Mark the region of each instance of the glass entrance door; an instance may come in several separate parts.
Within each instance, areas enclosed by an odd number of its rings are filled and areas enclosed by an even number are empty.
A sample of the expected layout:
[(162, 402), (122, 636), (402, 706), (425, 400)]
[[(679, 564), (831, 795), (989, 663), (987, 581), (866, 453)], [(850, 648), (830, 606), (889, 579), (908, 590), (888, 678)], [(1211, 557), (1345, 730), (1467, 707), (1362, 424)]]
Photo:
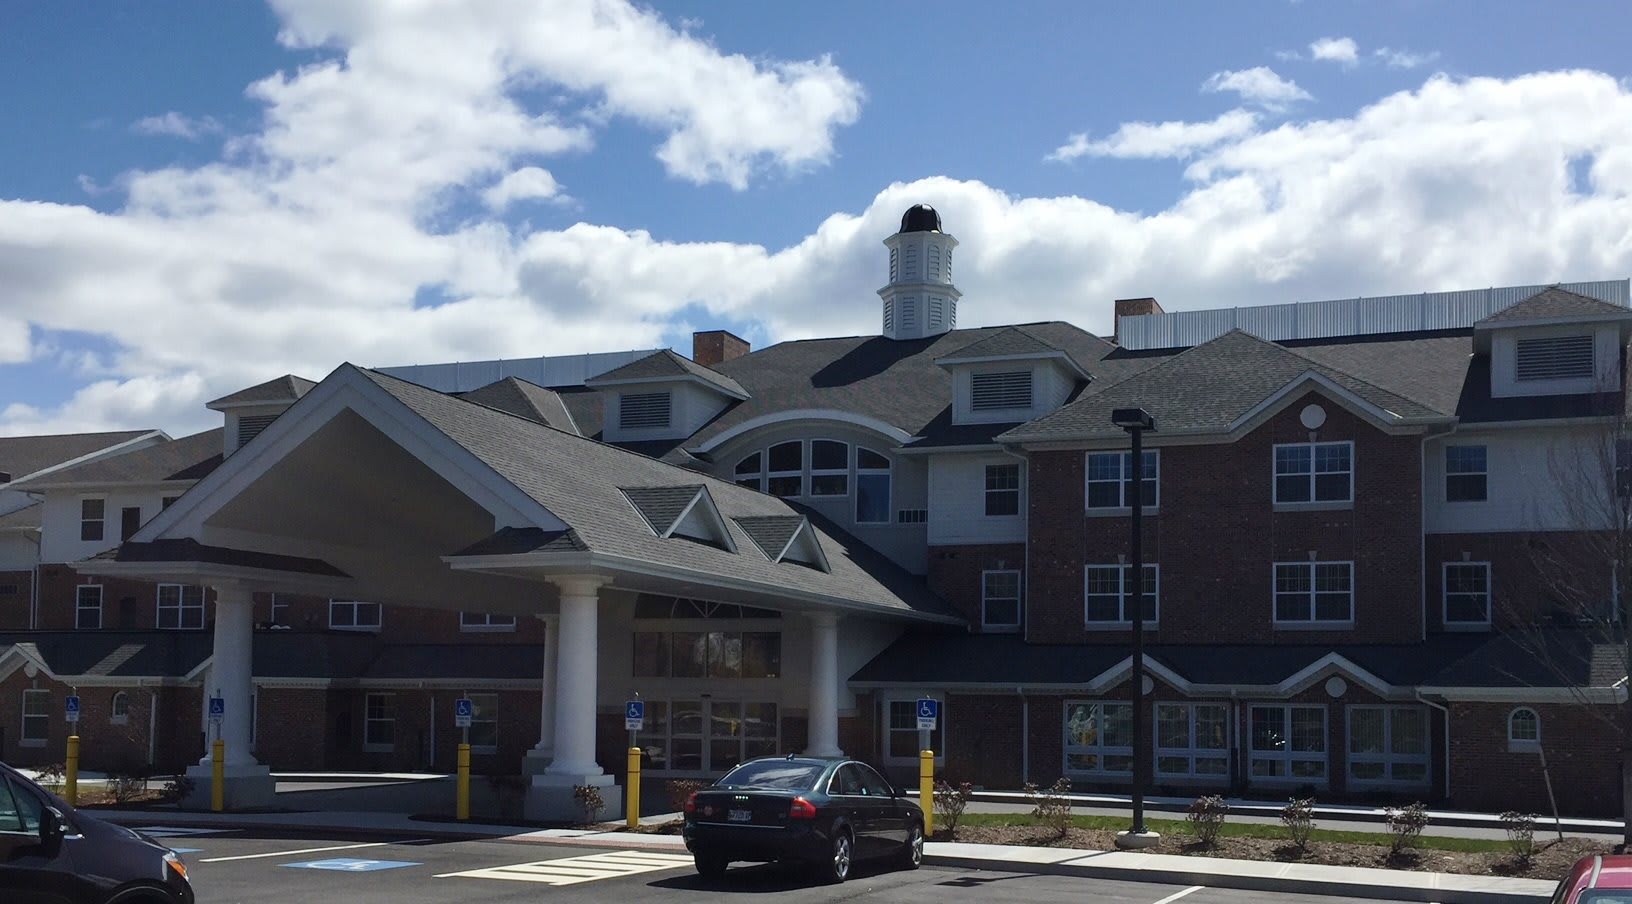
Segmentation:
[[(778, 706), (774, 703), (701, 700), (676, 700), (668, 705), (666, 770), (679, 773), (722, 773), (748, 759), (776, 754), (779, 740)], [(653, 736), (647, 743), (654, 744), (660, 740)]]

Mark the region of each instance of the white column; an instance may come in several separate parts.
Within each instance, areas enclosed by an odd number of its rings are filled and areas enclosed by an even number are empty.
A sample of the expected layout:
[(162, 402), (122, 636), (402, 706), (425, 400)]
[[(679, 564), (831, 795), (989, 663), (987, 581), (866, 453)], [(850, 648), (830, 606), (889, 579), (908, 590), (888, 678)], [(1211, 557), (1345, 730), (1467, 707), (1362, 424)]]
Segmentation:
[[(257, 764), (250, 750), (251, 702), (252, 695), (253, 599), (251, 591), (238, 585), (225, 584), (216, 587), (215, 615), (212, 660), (205, 697), (220, 695), (224, 699), (225, 709), (219, 735), (225, 742), (227, 766), (252, 766)], [(201, 763), (208, 764), (212, 753), (207, 749)]]
[(837, 614), (823, 612), (808, 615), (812, 627), (811, 640), (810, 696), (808, 711), (808, 745), (805, 753), (814, 756), (841, 756), (842, 752), (838, 745), (838, 706), (839, 688)]
[(559, 615), (541, 615), (540, 620), (544, 623), (546, 634), (544, 648), (541, 687), (541, 715), (539, 740), (530, 755), (546, 758), (553, 757), (555, 742), (555, 722), (557, 675), (559, 658), (561, 621)]
[(559, 649), (554, 720), (555, 757), (545, 775), (597, 776), (603, 774), (595, 759), (598, 651), (598, 590), (607, 580), (597, 576), (564, 576), (551, 579), (560, 589)]

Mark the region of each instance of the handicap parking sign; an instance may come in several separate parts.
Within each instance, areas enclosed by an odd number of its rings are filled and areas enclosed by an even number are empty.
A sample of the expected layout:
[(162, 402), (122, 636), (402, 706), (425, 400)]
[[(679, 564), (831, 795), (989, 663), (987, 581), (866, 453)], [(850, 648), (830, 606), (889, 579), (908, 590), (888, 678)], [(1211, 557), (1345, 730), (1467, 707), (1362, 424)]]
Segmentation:
[(70, 723), (78, 723), (81, 710), (80, 699), (77, 695), (66, 696), (65, 705), (65, 709), (66, 721)]
[(223, 697), (210, 697), (208, 704), (208, 711), (209, 721), (213, 723), (219, 723), (223, 720), (225, 711), (225, 702)]
[(373, 860), (350, 858), (332, 858), (334, 859), (283, 864), (286, 867), (292, 868), (350, 872), (368, 872), (416, 866), (422, 865), (417, 862)]
[(644, 714), (644, 701), (636, 700), (626, 701), (625, 711), (626, 717), (626, 730), (633, 731), (638, 731), (643, 728)]
[(920, 698), (916, 703), (917, 726), (919, 730), (935, 730), (938, 719), (939, 704), (937, 700), (929, 698)]
[(472, 723), (474, 708), (473, 701), (468, 698), (460, 698), (455, 700), (455, 720), (457, 728), (470, 728)]

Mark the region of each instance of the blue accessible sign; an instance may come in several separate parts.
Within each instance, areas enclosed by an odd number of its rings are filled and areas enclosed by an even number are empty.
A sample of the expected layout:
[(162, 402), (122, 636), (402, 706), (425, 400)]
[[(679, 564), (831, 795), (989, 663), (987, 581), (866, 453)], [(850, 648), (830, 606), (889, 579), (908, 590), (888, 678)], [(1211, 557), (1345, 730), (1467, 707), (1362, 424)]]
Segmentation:
[(76, 695), (72, 695), (65, 698), (65, 715), (67, 723), (76, 723), (80, 720), (81, 706), (80, 697)]
[(939, 701), (931, 698), (921, 698), (916, 701), (917, 728), (921, 731), (931, 731), (935, 729), (938, 721)]
[(225, 712), (225, 702), (223, 697), (210, 697), (208, 703), (208, 718), (211, 723), (219, 724), (223, 720)]
[(474, 705), (472, 700), (468, 698), (460, 698), (455, 700), (455, 722), (457, 728), (467, 728), (471, 727), (474, 711)]
[(645, 701), (637, 700), (626, 701), (625, 708), (626, 722), (626, 730), (633, 731), (640, 731), (643, 727)]

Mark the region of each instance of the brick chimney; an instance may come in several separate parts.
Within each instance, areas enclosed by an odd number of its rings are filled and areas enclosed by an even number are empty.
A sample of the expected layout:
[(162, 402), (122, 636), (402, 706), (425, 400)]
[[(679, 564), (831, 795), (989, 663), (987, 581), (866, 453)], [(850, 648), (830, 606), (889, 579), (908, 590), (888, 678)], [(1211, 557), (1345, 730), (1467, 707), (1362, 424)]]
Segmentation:
[(712, 367), (724, 362), (746, 355), (751, 349), (750, 343), (726, 330), (694, 331), (692, 360), (705, 366)]
[(1113, 343), (1118, 341), (1120, 330), (1120, 320), (1124, 317), (1151, 314), (1165, 313), (1162, 307), (1154, 297), (1142, 297), (1138, 298), (1116, 299), (1114, 303), (1115, 321), (1113, 328)]

